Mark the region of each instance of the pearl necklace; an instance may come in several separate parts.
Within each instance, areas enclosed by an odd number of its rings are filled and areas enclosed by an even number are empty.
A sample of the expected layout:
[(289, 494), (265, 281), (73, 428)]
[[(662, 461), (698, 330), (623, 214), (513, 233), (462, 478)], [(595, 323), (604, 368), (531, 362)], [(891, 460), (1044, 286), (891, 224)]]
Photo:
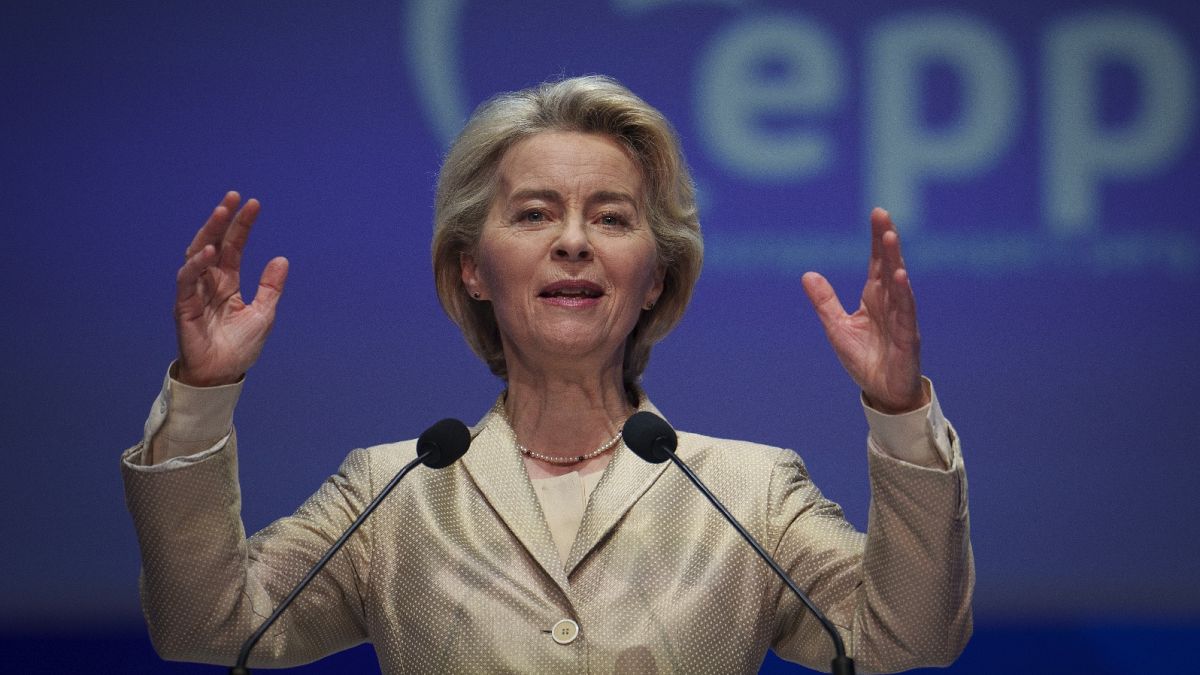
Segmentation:
[(514, 439), (514, 443), (521, 454), (548, 463), (558, 465), (567, 465), (579, 463), (596, 457), (613, 448), (622, 437), (622, 432), (618, 431), (616, 435), (594, 450), (586, 454), (572, 457), (565, 457), (545, 455), (531, 450), (527, 448)]

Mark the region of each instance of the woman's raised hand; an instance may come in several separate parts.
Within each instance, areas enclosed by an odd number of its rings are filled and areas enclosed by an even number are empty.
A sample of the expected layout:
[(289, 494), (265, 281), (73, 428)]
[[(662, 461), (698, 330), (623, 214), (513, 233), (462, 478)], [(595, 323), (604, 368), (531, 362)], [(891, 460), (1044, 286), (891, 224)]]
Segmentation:
[(900, 251), (899, 236), (887, 212), (877, 207), (871, 212), (872, 246), (867, 278), (857, 310), (848, 315), (829, 282), (817, 272), (807, 272), (803, 277), (802, 284), (824, 327), (827, 336), (839, 360), (865, 395), (869, 404), (882, 412), (897, 413), (914, 410), (930, 402), (921, 381), (920, 339), (917, 323), (914, 296)]
[(174, 310), (179, 351), (177, 379), (192, 386), (213, 386), (236, 382), (258, 358), (274, 320), (275, 312), (288, 273), (288, 260), (282, 257), (273, 258), (265, 267), (252, 303), (247, 304), (240, 293), (240, 262), (250, 229), (259, 212), (260, 204), (252, 198), (239, 209), (240, 195), (232, 191), (227, 193), (187, 248), (184, 264), (177, 273), (177, 292)]

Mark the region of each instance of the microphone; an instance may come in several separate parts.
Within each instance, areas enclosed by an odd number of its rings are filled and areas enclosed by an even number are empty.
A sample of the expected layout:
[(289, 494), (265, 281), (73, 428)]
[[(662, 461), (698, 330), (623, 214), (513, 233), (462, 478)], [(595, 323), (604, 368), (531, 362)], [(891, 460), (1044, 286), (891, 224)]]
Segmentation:
[(404, 466), (369, 504), (285, 598), (274, 611), (242, 645), (236, 663), (229, 671), (230, 675), (249, 675), (250, 671), (245, 665), (252, 650), (266, 632), (373, 512), (408, 473), (420, 463), (432, 469), (440, 469), (451, 465), (465, 454), (472, 440), (465, 424), (457, 419), (447, 418), (436, 423), (424, 431), (417, 440), (417, 457)]
[(846, 655), (843, 640), (832, 624), (778, 564), (736, 519), (685, 463), (676, 456), (677, 436), (673, 428), (663, 419), (648, 411), (640, 411), (631, 416), (625, 423), (622, 432), (626, 445), (643, 460), (656, 464), (671, 459), (755, 551), (785, 583), (820, 623), (831, 637), (835, 651), (832, 667), (832, 675), (855, 675), (854, 661)]

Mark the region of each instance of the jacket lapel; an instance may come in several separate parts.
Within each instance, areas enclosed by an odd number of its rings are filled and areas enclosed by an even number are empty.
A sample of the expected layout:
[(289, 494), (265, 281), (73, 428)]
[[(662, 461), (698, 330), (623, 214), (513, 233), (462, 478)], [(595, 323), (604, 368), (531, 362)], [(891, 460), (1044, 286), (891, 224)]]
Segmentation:
[(526, 550), (563, 591), (567, 592), (568, 582), (559, 555), (540, 505), (515, 444), (511, 429), (495, 406), (472, 431), (474, 437), (469, 452), (461, 459), (467, 472), (484, 497)]
[[(582, 522), (566, 564), (566, 572), (568, 576), (616, 525), (665, 470), (670, 462), (655, 464), (644, 461), (634, 453), (622, 441), (589, 499)], [(662, 415), (648, 400), (643, 393), (639, 409)]]

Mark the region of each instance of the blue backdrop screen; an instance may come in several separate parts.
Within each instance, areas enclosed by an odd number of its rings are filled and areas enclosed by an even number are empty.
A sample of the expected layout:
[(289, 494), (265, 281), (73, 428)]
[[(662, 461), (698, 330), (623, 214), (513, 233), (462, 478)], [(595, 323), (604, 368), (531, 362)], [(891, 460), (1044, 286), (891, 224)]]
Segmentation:
[(3, 82), (3, 366), (6, 560), (0, 619), (10, 630), (89, 628), (137, 622), (137, 546), (123, 504), (116, 458), (133, 443), (175, 350), (171, 312), (174, 275), (187, 242), (225, 190), (235, 189), (264, 203), (245, 263), (247, 292), (267, 259), (286, 254), (293, 266), (274, 332), (248, 379), (237, 413), (245, 526), (252, 531), (295, 508), (352, 448), (413, 436), (441, 416), (478, 420), (501, 389), (436, 305), (429, 259), (433, 187), (441, 155), (471, 109), (489, 96), (563, 75), (611, 74), (665, 112), (680, 133), (700, 194), (707, 260), (692, 306), (680, 327), (655, 349), (644, 385), (679, 428), (796, 448), (818, 483), (862, 527), (867, 509), (865, 430), (854, 387), (836, 362), (798, 282), (804, 270), (823, 271), (851, 304), (865, 279), (870, 206), (888, 207), (900, 228), (919, 306), (926, 370), (964, 441), (978, 573), (977, 614), (981, 626), (1103, 622), (1193, 625), (1200, 612), (1200, 586), (1192, 580), (1200, 533), (1192, 496), (1197, 483), (1200, 239), (1193, 201), (1200, 179), (1197, 67), (1200, 13), (1182, 3), (868, 2), (824, 5), (728, 0), (625, 0), (525, 3), (417, 0), (403, 3), (6, 3), (0, 24)]

